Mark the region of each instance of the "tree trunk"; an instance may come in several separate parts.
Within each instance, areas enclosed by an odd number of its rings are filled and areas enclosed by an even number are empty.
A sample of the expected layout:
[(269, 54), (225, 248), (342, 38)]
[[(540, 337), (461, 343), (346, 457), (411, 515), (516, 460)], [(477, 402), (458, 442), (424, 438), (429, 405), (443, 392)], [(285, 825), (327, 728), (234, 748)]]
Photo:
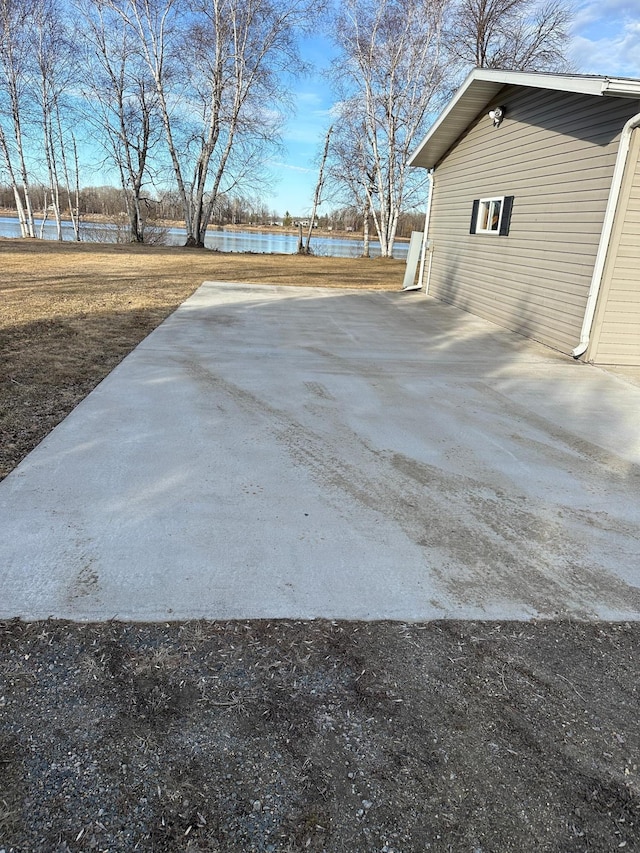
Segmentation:
[[(67, 188), (67, 195), (69, 207), (69, 212), (76, 242), (80, 241), (79, 203), (80, 199), (79, 176), (79, 165), (76, 140), (73, 134), (71, 136), (74, 156), (75, 176), (75, 186), (74, 190), (75, 200), (75, 206), (72, 197), (72, 193), (64, 145), (62, 145), (62, 158)], [(58, 112), (58, 120), (60, 123), (60, 117)]]
[(23, 238), (28, 236), (28, 230), (24, 207), (20, 191), (10, 157), (7, 141), (1, 126), (0, 127), (0, 148), (4, 156), (5, 164), (13, 192), (20, 226), (21, 235)]
[(363, 219), (363, 251), (362, 255), (365, 259), (370, 257), (370, 235), (369, 222), (370, 206), (368, 198), (364, 202)]
[(45, 226), (47, 220), (48, 214), (48, 206), (47, 191), (45, 187), (44, 191), (43, 208), (43, 212), (39, 235), (40, 239), (43, 239)]
[(144, 228), (141, 215), (139, 201), (134, 192), (128, 191), (126, 195), (129, 221), (130, 243), (144, 243)]
[(15, 137), (18, 153), (22, 186), (22, 192), (24, 199), (27, 236), (32, 238), (35, 237), (35, 227), (31, 200), (30, 195), (30, 188), (25, 159), (22, 138), (21, 124), (16, 105), (13, 113)]
[(13, 187), (14, 195), (22, 237), (28, 237), (28, 232), (26, 218), (24, 207), (18, 186), (14, 183)]
[(330, 126), (327, 132), (321, 161), (319, 170), (318, 179), (315, 190), (314, 199), (304, 253), (311, 254), (310, 242), (315, 220), (317, 209), (321, 201), (321, 195), (324, 182), (324, 170), (328, 155), (331, 135), (333, 131), (333, 126)]
[[(54, 139), (49, 98), (45, 83), (43, 83), (42, 90), (43, 134), (45, 151), (51, 196), (51, 204), (53, 205), (56, 224), (57, 239), (62, 242), (62, 228), (60, 211), (59, 206), (59, 194), (57, 185), (58, 181), (57, 171), (55, 163), (55, 154)], [(45, 200), (44, 219), (46, 219), (47, 213), (47, 204)], [(44, 220), (40, 230), (41, 239), (43, 235)]]

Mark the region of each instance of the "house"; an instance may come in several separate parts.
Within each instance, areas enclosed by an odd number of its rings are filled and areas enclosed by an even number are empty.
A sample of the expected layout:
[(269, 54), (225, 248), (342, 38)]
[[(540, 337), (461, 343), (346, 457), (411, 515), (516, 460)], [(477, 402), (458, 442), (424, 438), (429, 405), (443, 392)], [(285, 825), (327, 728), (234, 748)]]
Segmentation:
[(581, 75), (536, 73), (477, 69), (471, 73), (411, 157), (410, 165), (430, 170), (431, 182), (419, 283), (427, 293), (577, 358), (603, 364), (640, 365), (640, 80)]

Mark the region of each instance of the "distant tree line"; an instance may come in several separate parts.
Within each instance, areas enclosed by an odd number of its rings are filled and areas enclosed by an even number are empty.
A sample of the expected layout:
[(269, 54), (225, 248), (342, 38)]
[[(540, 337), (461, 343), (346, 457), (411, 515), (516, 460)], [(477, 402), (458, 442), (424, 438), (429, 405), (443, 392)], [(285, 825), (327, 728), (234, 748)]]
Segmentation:
[[(338, 49), (330, 74), (337, 102), (324, 143), (314, 207), (332, 202), (338, 209), (354, 211), (350, 221), (363, 228), (366, 254), (370, 230), (376, 233), (384, 255), (392, 255), (395, 238), (406, 231), (409, 216), (424, 204), (424, 176), (407, 168), (409, 156), (437, 111), (471, 66), (543, 70), (567, 68), (564, 53), (570, 19), (569, 0), (342, 0), (330, 7), (329, 0), (0, 0), (0, 179), (8, 188), (24, 236), (36, 236), (35, 209), (54, 219), (61, 239), (63, 214), (71, 219), (78, 240), (81, 214), (117, 212), (126, 215), (130, 240), (144, 242), (146, 222), (160, 218), (183, 221), (188, 245), (202, 246), (209, 222), (261, 223), (275, 218), (258, 199), (270, 177), (267, 163), (279, 144), (281, 125), (292, 103), (292, 83), (306, 68), (299, 51), (300, 35), (323, 24)], [(91, 151), (95, 171), (116, 173), (120, 189), (80, 186), (91, 182), (80, 170)]]
[[(278, 221), (278, 214), (259, 199), (238, 195), (224, 196), (220, 195), (212, 211), (211, 223), (223, 225), (229, 224), (266, 225)], [(119, 187), (107, 185), (80, 187), (76, 201), (78, 217), (99, 216), (114, 220), (128, 216), (128, 201), (126, 191)], [(145, 222), (156, 222), (161, 221), (180, 222), (182, 218), (182, 202), (176, 190), (163, 193), (150, 194), (143, 199), (141, 214)], [(33, 182), (30, 186), (30, 195), (34, 216), (40, 220), (51, 213), (51, 191), (49, 185)], [(0, 184), (0, 209), (15, 210), (15, 199), (12, 187), (7, 184)], [(69, 208), (63, 204), (60, 209), (61, 216), (68, 219), (70, 214)]]
[[(291, 215), (282, 217), (258, 198), (235, 196), (220, 196), (211, 214), (211, 225), (294, 226), (294, 220)], [(121, 188), (108, 185), (93, 187), (80, 187), (77, 199), (77, 217), (79, 221), (86, 217), (103, 217), (110, 221), (116, 221), (128, 216), (126, 192)], [(167, 192), (145, 200), (144, 223), (154, 224), (160, 222), (180, 222), (182, 210), (180, 196), (175, 192)], [(358, 233), (363, 231), (364, 224), (361, 210), (353, 206), (336, 207), (331, 212), (315, 217), (318, 229)], [(40, 222), (51, 213), (46, 209), (52, 196), (50, 188), (47, 184), (34, 183), (29, 186), (34, 216)], [(398, 229), (398, 237), (408, 237), (413, 230), (419, 230), (422, 226), (422, 212), (400, 213)], [(12, 187), (7, 184), (0, 184), (0, 209), (15, 210), (15, 199)], [(60, 211), (62, 219), (70, 219), (70, 210), (63, 204)], [(369, 228), (373, 224), (370, 217)], [(60, 195), (63, 190), (58, 188)]]

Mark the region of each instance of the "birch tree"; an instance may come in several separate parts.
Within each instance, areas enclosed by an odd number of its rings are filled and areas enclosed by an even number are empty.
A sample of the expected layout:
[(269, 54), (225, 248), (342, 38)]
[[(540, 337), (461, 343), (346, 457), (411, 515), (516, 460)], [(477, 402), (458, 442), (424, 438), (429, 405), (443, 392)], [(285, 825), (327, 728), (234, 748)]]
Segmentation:
[[(76, 78), (75, 50), (66, 30), (64, 11), (59, 0), (40, 0), (33, 10), (30, 42), (33, 61), (33, 97), (39, 115), (40, 129), (40, 139), (48, 176), (49, 197), (43, 210), (43, 220), (47, 217), (49, 203), (53, 209), (58, 239), (62, 241), (62, 229), (60, 185), (64, 176), (67, 189), (67, 201), (72, 221), (75, 225), (75, 217), (69, 178), (68, 155), (69, 135), (64, 131), (63, 114), (68, 115), (70, 107), (64, 103), (65, 94)], [(76, 227), (76, 239), (80, 235)]]
[(330, 126), (325, 137), (324, 145), (319, 167), (318, 177), (314, 194), (314, 198), (311, 213), (306, 240), (302, 253), (307, 254), (311, 254), (310, 244), (318, 207), (322, 202), (322, 195), (325, 184), (325, 169), (328, 157), (330, 142), (333, 131), (333, 126)]
[(333, 30), (339, 55), (333, 66), (333, 76), (342, 97), (336, 124), (343, 120), (362, 129), (362, 151), (354, 150), (353, 159), (362, 164), (361, 186), (370, 206), (383, 257), (392, 257), (399, 215), (403, 205), (411, 204), (412, 181), (406, 168), (409, 156), (423, 132), (443, 79), (443, 70), (440, 53), (444, 0), (346, 0), (335, 18)]
[(126, 202), (130, 241), (143, 243), (146, 218), (144, 188), (149, 179), (150, 157), (160, 141), (160, 119), (157, 108), (158, 100), (154, 81), (138, 49), (138, 43), (130, 29), (111, 5), (100, 0), (90, 0), (82, 4), (84, 26), (83, 35), (86, 73), (84, 82), (85, 96), (92, 109), (87, 118), (117, 171)]
[[(54, 209), (58, 238), (62, 239), (60, 185), (63, 176), (67, 185), (67, 200), (77, 240), (79, 233), (72, 197), (78, 195), (78, 161), (74, 138), (68, 129), (68, 120), (72, 115), (68, 95), (76, 79), (73, 44), (68, 37), (66, 22), (66, 7), (62, 0), (0, 0), (0, 153), (12, 186), (22, 237), (36, 237), (31, 186), (34, 175), (47, 185), (43, 198), (43, 220), (47, 217), (50, 206)], [(73, 165), (69, 166), (70, 154), (68, 148), (73, 148)], [(41, 237), (44, 233), (44, 220), (39, 231)]]
[(34, 0), (0, 0), (0, 149), (13, 190), (22, 237), (35, 237), (35, 229), (30, 190), (30, 182), (27, 167), (24, 127), (29, 75), (28, 61), (30, 56), (30, 25), (35, 6)]
[(40, 233), (41, 237), (44, 232), (44, 224), (47, 218), (49, 205), (53, 208), (58, 240), (62, 240), (62, 228), (58, 178), (55, 154), (55, 141), (54, 128), (59, 90), (56, 84), (55, 64), (59, 45), (58, 36), (53, 18), (49, 13), (52, 9), (43, 3), (36, 11), (33, 39), (36, 66), (39, 80), (38, 102), (41, 122), (42, 141), (49, 181), (49, 195), (45, 194), (43, 206), (43, 217)]
[(375, 196), (376, 186), (372, 151), (367, 143), (366, 127), (361, 115), (358, 102), (341, 102), (339, 109), (340, 121), (335, 125), (329, 153), (329, 162), (327, 180), (332, 187), (334, 196), (340, 199), (345, 205), (355, 208), (362, 216), (363, 226), (363, 257), (370, 257), (370, 235), (371, 199)]
[[(56, 107), (56, 122), (58, 133), (60, 161), (65, 184), (69, 214), (76, 241), (80, 241), (80, 171), (77, 141), (74, 132), (64, 131), (59, 103)], [(71, 153), (73, 158), (70, 164)]]
[(282, 76), (301, 67), (296, 40), (296, 30), (309, 20), (310, 0), (191, 0), (179, 3), (174, 0), (107, 0), (137, 38), (139, 47), (153, 78), (174, 178), (182, 203), (188, 246), (203, 246), (207, 226), (218, 195), (230, 191), (249, 175), (260, 170), (265, 151), (277, 140), (279, 125), (287, 99)]

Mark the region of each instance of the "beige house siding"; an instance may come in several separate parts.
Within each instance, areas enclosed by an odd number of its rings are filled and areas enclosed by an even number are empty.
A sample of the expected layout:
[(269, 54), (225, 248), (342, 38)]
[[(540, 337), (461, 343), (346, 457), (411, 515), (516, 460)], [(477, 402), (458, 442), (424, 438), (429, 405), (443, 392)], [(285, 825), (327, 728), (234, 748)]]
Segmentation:
[[(587, 96), (546, 90), (506, 87), (493, 103), (506, 106), (505, 118), (500, 127), (494, 128), (485, 111), (436, 167), (430, 233), (433, 245), (429, 294), (568, 353), (578, 341), (621, 130), (626, 120), (638, 110), (636, 100)], [(473, 199), (503, 195), (515, 197), (509, 236), (469, 233)]]
[(591, 340), (591, 346), (586, 356), (599, 364), (640, 365), (640, 130), (636, 129), (633, 134), (614, 227), (610, 243)]

